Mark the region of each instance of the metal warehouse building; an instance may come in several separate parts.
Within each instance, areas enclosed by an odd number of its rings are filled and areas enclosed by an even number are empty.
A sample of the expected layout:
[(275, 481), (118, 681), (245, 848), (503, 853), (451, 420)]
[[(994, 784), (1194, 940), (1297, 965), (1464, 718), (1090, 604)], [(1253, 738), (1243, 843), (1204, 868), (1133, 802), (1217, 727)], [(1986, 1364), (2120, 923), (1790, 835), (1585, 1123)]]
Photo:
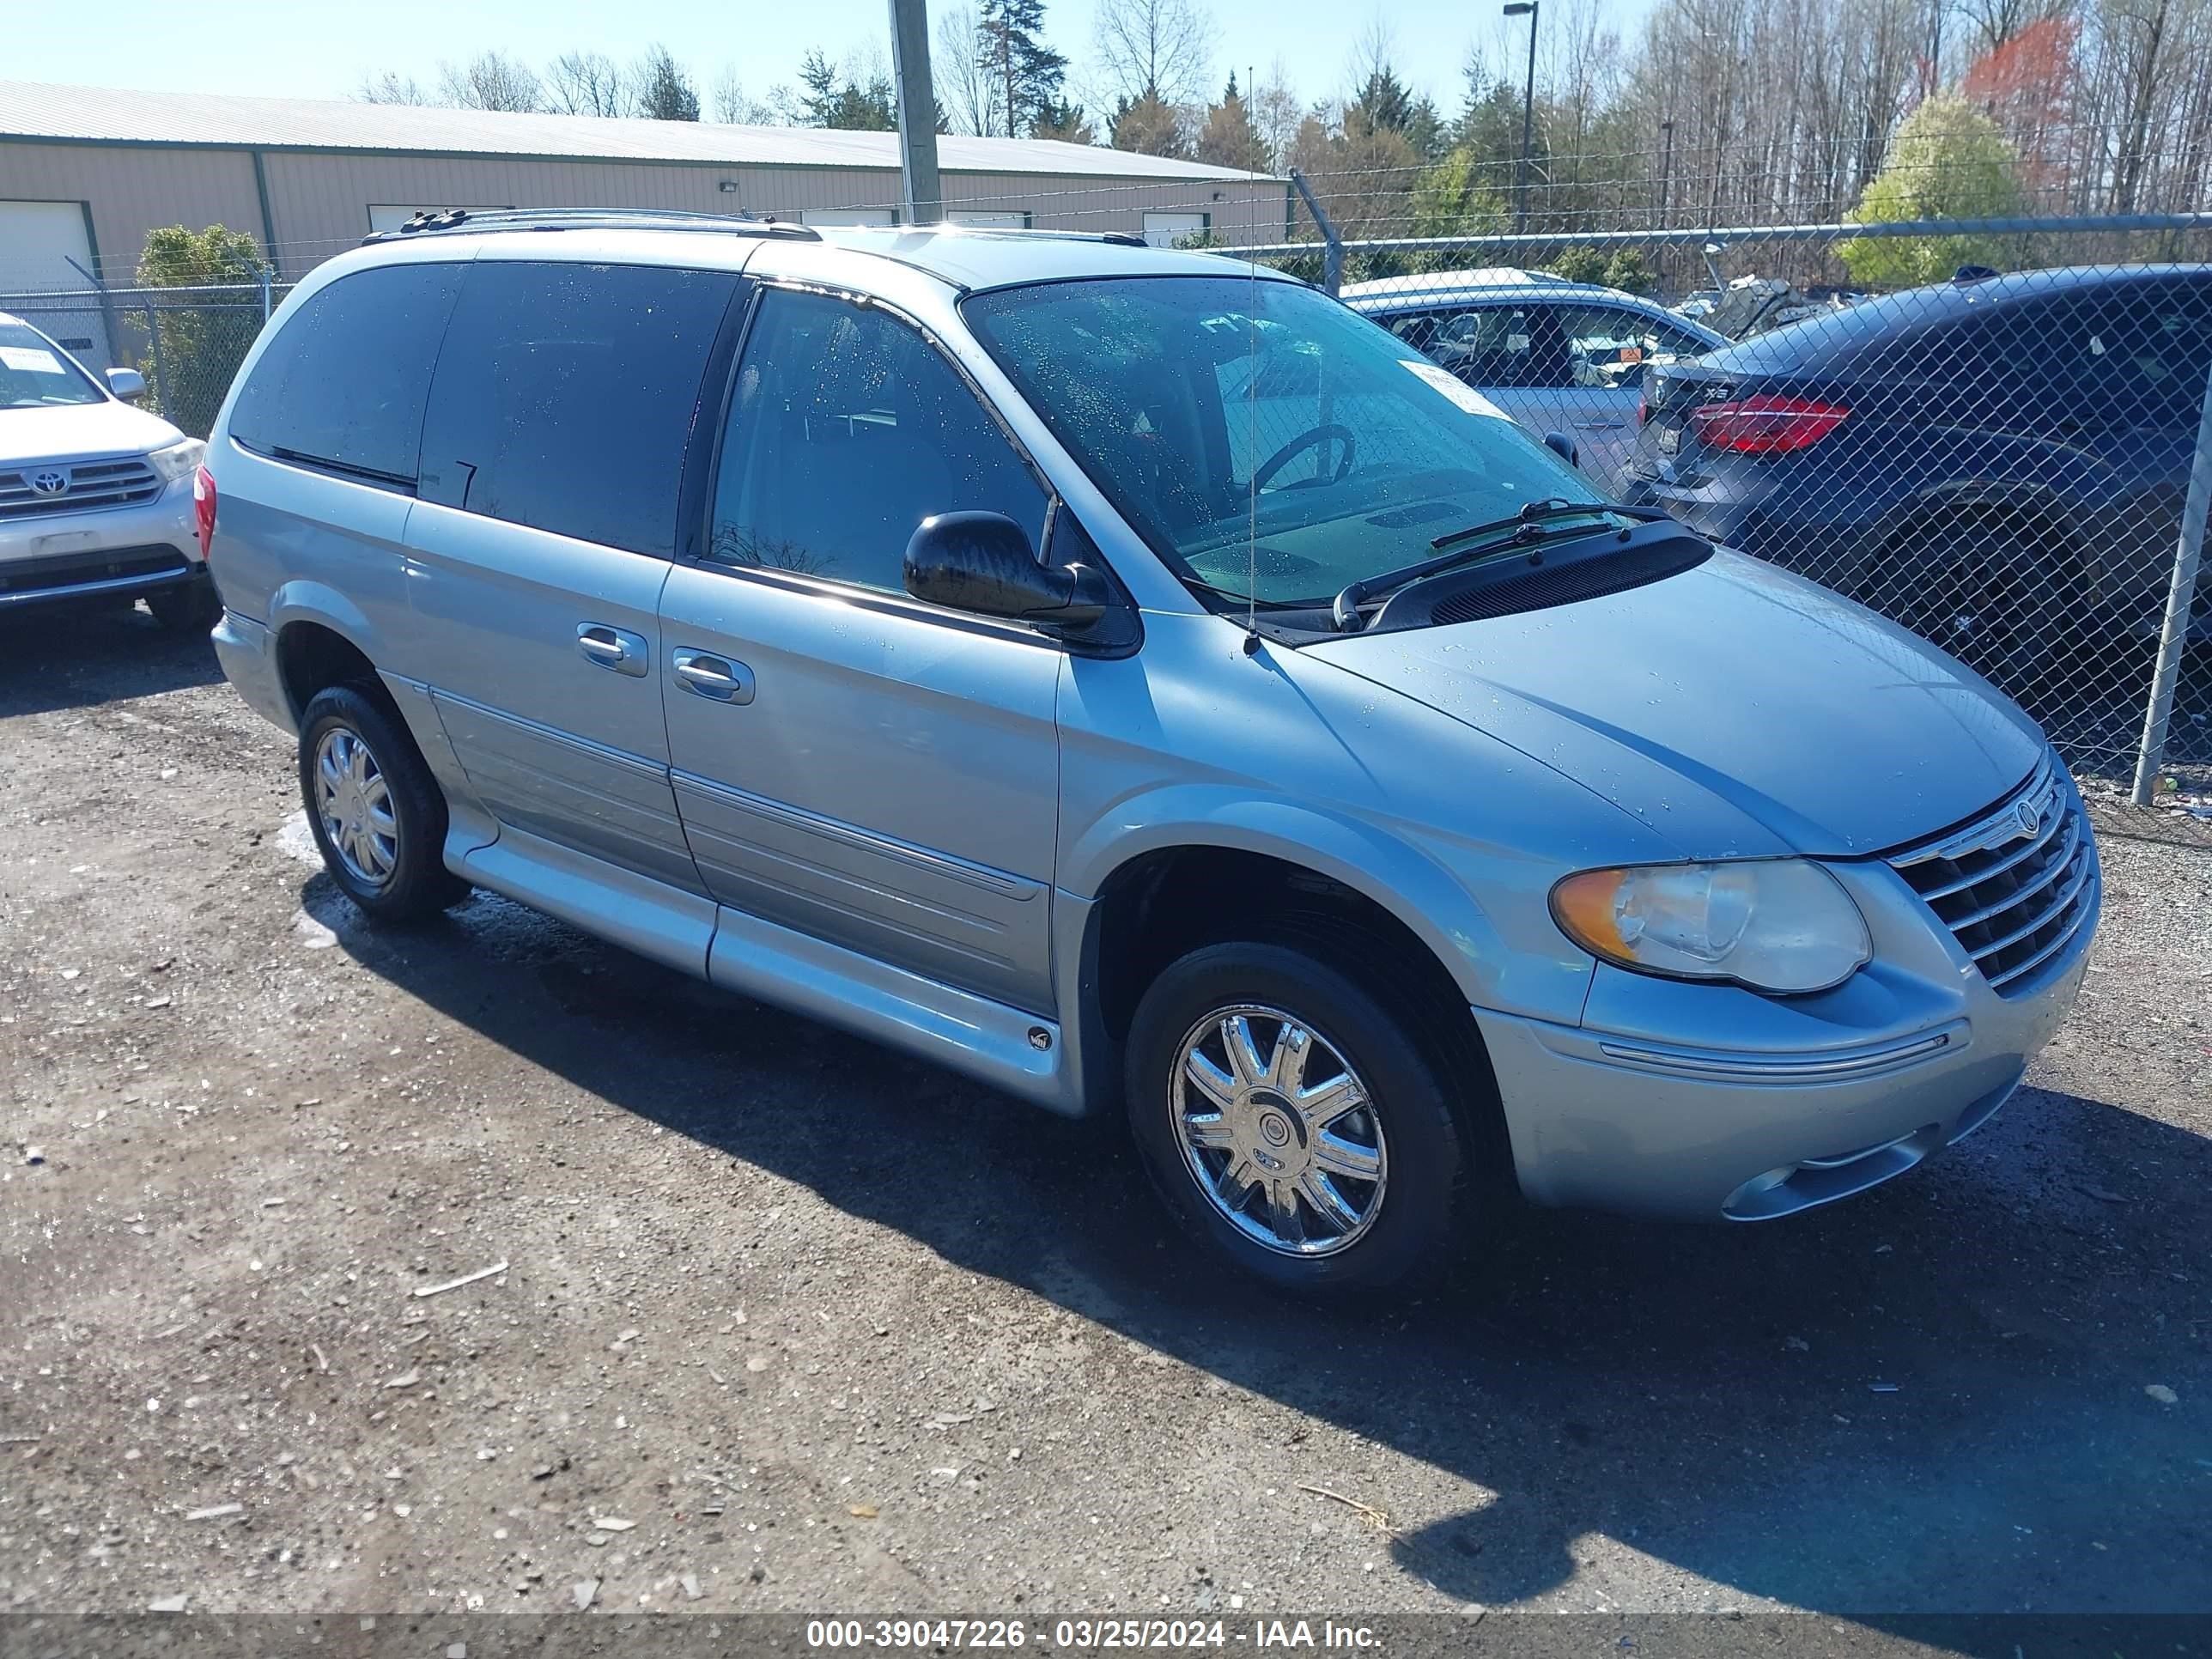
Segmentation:
[[(283, 283), (420, 209), (567, 205), (672, 208), (768, 216), (817, 223), (896, 223), (901, 187), (895, 134), (507, 113), (304, 100), (146, 92), (0, 81), (0, 295), (88, 287), (82, 270), (129, 286), (149, 228), (222, 224), (258, 235)], [(1290, 200), (1285, 181), (1194, 163), (1057, 142), (944, 136), (938, 142), (947, 216), (965, 222), (1139, 234), (1159, 242), (1206, 229), (1234, 244), (1283, 236)]]

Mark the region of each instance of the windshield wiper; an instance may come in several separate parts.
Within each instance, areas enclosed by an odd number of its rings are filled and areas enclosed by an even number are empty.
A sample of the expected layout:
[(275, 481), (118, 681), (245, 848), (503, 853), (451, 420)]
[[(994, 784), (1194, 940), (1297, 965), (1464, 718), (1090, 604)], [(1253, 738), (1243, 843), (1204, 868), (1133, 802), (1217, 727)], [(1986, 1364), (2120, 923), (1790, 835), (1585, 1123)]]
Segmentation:
[(1614, 514), (1647, 522), (1664, 521), (1671, 516), (1663, 510), (1607, 502), (1574, 502), (1554, 497), (1527, 503), (1516, 515), (1446, 533), (1431, 540), (1431, 548), (1453, 550), (1350, 583), (1337, 593), (1331, 605), (1332, 617), (1339, 631), (1353, 631), (1359, 624), (1358, 605), (1371, 599), (1478, 557), (1505, 550), (1466, 546), (1509, 531), (1508, 548), (1535, 542), (1549, 533), (1541, 526), (1551, 519)]

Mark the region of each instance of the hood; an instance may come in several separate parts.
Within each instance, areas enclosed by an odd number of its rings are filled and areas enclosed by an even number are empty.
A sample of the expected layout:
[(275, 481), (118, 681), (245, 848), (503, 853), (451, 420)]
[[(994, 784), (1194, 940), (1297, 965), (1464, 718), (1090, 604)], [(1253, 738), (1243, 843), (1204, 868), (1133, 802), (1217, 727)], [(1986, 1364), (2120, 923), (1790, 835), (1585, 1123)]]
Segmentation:
[(0, 410), (0, 465), (36, 460), (67, 461), (143, 453), (178, 441), (184, 435), (167, 421), (118, 401), (106, 401), (72, 406)]
[(1689, 857), (1866, 854), (1909, 842), (1973, 815), (2024, 780), (2039, 761), (2045, 740), (2029, 719), (1986, 681), (1932, 646), (1826, 589), (1759, 562), (1724, 550), (1692, 571), (1618, 594), (1506, 617), (1328, 641), (1306, 652), (1500, 739), (1631, 812)]

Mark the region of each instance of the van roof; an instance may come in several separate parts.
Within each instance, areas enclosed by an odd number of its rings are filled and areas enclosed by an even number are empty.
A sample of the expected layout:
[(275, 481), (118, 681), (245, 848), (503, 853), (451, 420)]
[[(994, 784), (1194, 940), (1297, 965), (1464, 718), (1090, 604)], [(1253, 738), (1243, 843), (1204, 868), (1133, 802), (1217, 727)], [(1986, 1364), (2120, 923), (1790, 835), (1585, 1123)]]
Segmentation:
[(735, 236), (778, 243), (806, 243), (886, 259), (932, 274), (950, 285), (969, 290), (1054, 280), (1139, 275), (1258, 276), (1266, 279), (1295, 281), (1279, 271), (1235, 259), (1233, 252), (1155, 248), (1128, 234), (937, 225), (896, 227), (817, 227), (714, 214), (601, 209), (548, 209), (470, 213), (457, 210), (428, 217), (402, 230), (379, 233), (366, 239), (366, 246), (381, 246), (514, 234), (556, 234), (583, 238), (621, 233), (629, 250), (638, 246), (626, 233), (647, 231), (679, 235)]

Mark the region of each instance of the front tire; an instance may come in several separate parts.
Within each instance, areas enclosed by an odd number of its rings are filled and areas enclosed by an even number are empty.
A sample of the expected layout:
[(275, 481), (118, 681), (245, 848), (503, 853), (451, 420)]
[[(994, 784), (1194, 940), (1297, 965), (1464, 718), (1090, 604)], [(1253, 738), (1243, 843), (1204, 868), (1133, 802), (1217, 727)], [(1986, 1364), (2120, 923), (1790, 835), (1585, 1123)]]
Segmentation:
[(1194, 950), (1160, 974), (1137, 1007), (1126, 1050), (1125, 1088), (1133, 1138), (1156, 1186), (1186, 1232), (1243, 1271), (1294, 1294), (1338, 1295), (1385, 1291), (1439, 1265), (1449, 1248), (1463, 1149), (1446, 1094), (1419, 1034), (1350, 978), (1299, 951), (1275, 945), (1231, 943)]
[(394, 712), (365, 687), (337, 684), (317, 693), (302, 713), (298, 769), (308, 823), (331, 878), (371, 921), (402, 922), (424, 920), (465, 896), (468, 885), (446, 869), (442, 857), (447, 827), (447, 804), (425, 762)]

